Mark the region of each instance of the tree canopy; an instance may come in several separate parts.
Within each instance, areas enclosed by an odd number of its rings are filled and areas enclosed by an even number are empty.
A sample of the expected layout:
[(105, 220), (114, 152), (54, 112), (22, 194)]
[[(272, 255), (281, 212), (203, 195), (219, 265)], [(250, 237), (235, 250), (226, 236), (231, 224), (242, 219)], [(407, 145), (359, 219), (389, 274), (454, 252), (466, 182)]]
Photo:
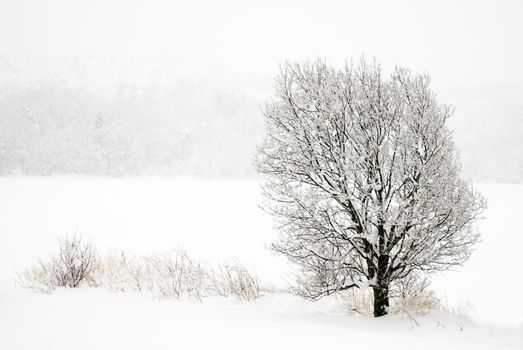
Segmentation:
[(257, 152), (257, 171), (268, 176), (264, 186), (268, 200), (264, 208), (275, 216), (281, 232), (280, 239), (272, 245), (274, 250), (285, 255), (301, 267), (305, 294), (314, 298), (353, 287), (372, 287), (374, 291), (374, 314), (378, 317), (387, 313), (389, 285), (396, 280), (404, 278), (415, 271), (438, 271), (462, 264), (469, 256), (479, 237), (473, 225), (485, 204), (481, 196), (475, 192), (470, 184), (460, 178), (459, 156), (446, 123), (452, 113), (452, 107), (440, 103), (429, 87), (430, 79), (427, 75), (415, 74), (404, 68), (396, 68), (389, 79), (384, 78), (379, 64), (362, 60), (358, 65), (347, 64), (341, 69), (332, 68), (323, 61), (301, 64), (284, 63), (275, 84), (275, 97), (265, 108), (266, 135)]

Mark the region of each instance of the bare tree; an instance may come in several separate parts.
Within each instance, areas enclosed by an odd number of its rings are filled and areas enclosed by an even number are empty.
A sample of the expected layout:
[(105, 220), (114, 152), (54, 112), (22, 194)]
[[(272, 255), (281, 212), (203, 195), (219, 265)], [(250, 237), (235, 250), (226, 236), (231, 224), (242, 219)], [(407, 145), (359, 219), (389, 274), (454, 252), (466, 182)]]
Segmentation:
[(472, 224), (485, 206), (483, 198), (461, 179), (458, 155), (446, 124), (453, 108), (438, 102), (434, 93), (429, 88), (430, 78), (398, 67), (388, 80), (383, 78), (380, 66), (374, 62), (369, 63), (362, 59), (359, 65), (348, 64), (341, 70), (330, 68), (324, 61), (302, 64), (284, 64), (275, 84), (275, 97), (265, 108), (266, 136), (257, 153), (257, 170), (268, 176), (264, 188), (268, 200), (264, 208), (276, 217), (282, 236), (272, 247), (302, 268), (302, 285), (308, 296), (314, 298), (355, 287), (372, 287), (374, 296), (374, 316), (386, 315), (389, 302), (389, 285), (395, 280), (404, 278), (414, 271), (438, 271), (462, 264), (469, 256), (479, 237)]

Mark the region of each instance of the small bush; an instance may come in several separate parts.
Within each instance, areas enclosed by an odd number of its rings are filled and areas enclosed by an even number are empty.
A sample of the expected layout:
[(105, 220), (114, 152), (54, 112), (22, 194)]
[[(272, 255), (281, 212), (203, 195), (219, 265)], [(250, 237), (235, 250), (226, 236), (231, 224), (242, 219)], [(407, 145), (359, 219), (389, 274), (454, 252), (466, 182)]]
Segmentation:
[(394, 313), (422, 312), (439, 309), (441, 306), (441, 302), (432, 291), (428, 290), (429, 282), (427, 277), (417, 273), (413, 273), (402, 279), (395, 281), (391, 289), (391, 311)]
[(36, 288), (48, 291), (53, 290), (58, 287), (66, 287), (73, 288), (77, 287), (86, 280), (96, 262), (96, 254), (92, 245), (82, 242), (81, 238), (77, 236), (60, 238), (58, 252), (49, 256), (49, 259), (45, 261), (39, 261), (36, 266), (24, 272), (19, 279), (22, 285), (31, 288)]
[(111, 291), (120, 292), (133, 290), (142, 291), (148, 290), (145, 285), (147, 283), (146, 278), (148, 274), (145, 270), (146, 266), (142, 263), (142, 258), (122, 253), (120, 255), (108, 254), (103, 257), (93, 269), (91, 275), (94, 282), (92, 285), (110, 290)]
[(257, 277), (254, 273), (249, 272), (248, 269), (237, 260), (235, 260), (230, 264), (223, 264), (219, 266), (219, 271), (215, 278), (216, 289), (219, 295), (226, 296), (235, 296), (242, 300), (251, 301), (249, 300), (254, 300), (260, 297), (260, 288)]
[(201, 299), (208, 291), (210, 284), (210, 277), (209, 268), (196, 261), (192, 260), (184, 250), (176, 250), (168, 254), (149, 258), (147, 262), (153, 267), (156, 276), (153, 280), (152, 287), (154, 293), (162, 298), (172, 298), (181, 299), (185, 297)]
[(370, 316), (374, 315), (373, 314), (373, 293), (371, 288), (363, 289), (355, 289), (353, 288), (342, 293), (342, 298), (349, 302), (351, 311)]

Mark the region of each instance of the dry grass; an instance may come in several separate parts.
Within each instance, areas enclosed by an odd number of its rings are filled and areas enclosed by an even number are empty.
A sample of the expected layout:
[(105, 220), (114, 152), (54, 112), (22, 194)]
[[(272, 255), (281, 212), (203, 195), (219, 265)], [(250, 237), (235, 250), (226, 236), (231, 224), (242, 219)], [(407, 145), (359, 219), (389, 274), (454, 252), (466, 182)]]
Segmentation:
[[(416, 294), (401, 296), (394, 296), (390, 298), (390, 307), (389, 312), (393, 314), (407, 313), (422, 313), (433, 310), (440, 310), (442, 307), (441, 301), (430, 291), (424, 291)], [(349, 302), (351, 311), (370, 316), (373, 316), (373, 293), (371, 288), (363, 290), (354, 289), (341, 293), (343, 299)]]
[(95, 249), (90, 245), (77, 244), (81, 241), (74, 239), (60, 240), (60, 249), (58, 254), (51, 255), (49, 261), (39, 262), (19, 275), (19, 281), (22, 286), (49, 292), (58, 287), (77, 287), (82, 283), (116, 292), (135, 291), (149, 293), (160, 299), (195, 299), (200, 300), (204, 297), (213, 295), (232, 296), (245, 301), (253, 300), (260, 297), (260, 288), (256, 274), (248, 269), (236, 259), (231, 263), (220, 264), (216, 270), (211, 265), (200, 262), (192, 258), (183, 250), (173, 250), (164, 254), (152, 255), (108, 254), (96, 259)]
[(441, 309), (442, 305), (441, 301), (437, 298), (433, 292), (428, 289), (429, 281), (427, 277), (418, 273), (413, 273), (402, 279), (395, 281), (391, 289), (391, 313), (421, 313), (433, 310)]
[(371, 289), (366, 289), (362, 290), (358, 289), (351, 289), (342, 293), (341, 295), (343, 299), (348, 301), (350, 305), (350, 310), (365, 315), (372, 316), (373, 312), (373, 295)]
[(193, 298), (200, 299), (205, 295), (210, 284), (210, 275), (207, 267), (191, 259), (184, 250), (173, 250), (165, 254), (140, 256), (122, 253), (119, 255), (109, 254), (103, 257), (93, 270), (90, 276), (93, 281), (93, 285), (116, 292), (131, 291), (148, 292), (159, 298), (189, 299)]
[(237, 296), (240, 300), (244, 300), (248, 301), (257, 299), (260, 295), (260, 288), (256, 274), (251, 272), (242, 264), (236, 259), (231, 263), (226, 263), (219, 266), (218, 273), (214, 279), (217, 293), (223, 296)]
[[(444, 306), (440, 299), (436, 297), (434, 293), (428, 289), (429, 282), (426, 277), (418, 274), (411, 274), (406, 278), (396, 281), (392, 286), (390, 293), (390, 307), (389, 312), (393, 314), (398, 314), (402, 313), (406, 314), (423, 313), (433, 310), (443, 310)], [(366, 315), (373, 316), (373, 292), (371, 287), (363, 290), (357, 289), (352, 289), (342, 293), (342, 298), (349, 302), (351, 310)]]
[(420, 313), (426, 312), (432, 310), (439, 310), (441, 307), (441, 303), (439, 299), (431, 291), (425, 291), (416, 295), (412, 295), (404, 297), (400, 297), (392, 298), (391, 313)]

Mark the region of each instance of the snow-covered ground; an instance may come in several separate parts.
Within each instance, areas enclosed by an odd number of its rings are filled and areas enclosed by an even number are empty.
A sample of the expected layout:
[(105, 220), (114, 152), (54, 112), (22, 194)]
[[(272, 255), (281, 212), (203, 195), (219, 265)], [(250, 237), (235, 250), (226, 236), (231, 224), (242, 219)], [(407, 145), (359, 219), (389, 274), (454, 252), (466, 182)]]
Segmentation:
[(300, 298), (287, 295), (274, 295), (246, 303), (224, 298), (208, 298), (202, 302), (158, 301), (146, 295), (130, 293), (114, 293), (92, 288), (83, 288), (74, 290), (58, 289), (53, 295), (37, 294), (29, 291), (3, 289), (0, 295), (0, 349), (64, 349), (171, 349), (337, 349), (342, 348), (393, 349), (521, 349), (523, 345), (523, 330), (479, 327), (461, 318), (444, 314), (433, 314), (429, 316), (415, 316), (416, 324), (406, 315), (392, 315), (378, 319), (347, 313), (348, 305), (342, 301), (334, 299), (325, 299), (316, 303), (308, 302)]
[(419, 316), (420, 328), (404, 316), (387, 316), (383, 321), (350, 314), (342, 301), (330, 300), (313, 303), (284, 295), (267, 296), (253, 303), (240, 303), (230, 299), (210, 298), (200, 304), (196, 302), (157, 301), (147, 295), (115, 294), (96, 289), (60, 290), (49, 296), (15, 287), (12, 281), (17, 272), (56, 248), (58, 237), (75, 232), (81, 233), (103, 250), (126, 251), (139, 253), (164, 252), (170, 248), (182, 247), (199, 259), (214, 262), (235, 256), (255, 268), (262, 280), (278, 284), (292, 268), (283, 258), (274, 256), (265, 248), (276, 236), (271, 219), (258, 208), (261, 198), (258, 183), (253, 180), (209, 180), (152, 178), (142, 179), (64, 178), (0, 178), (0, 349), (44, 349), (165, 348), (183, 344), (182, 348), (225, 347), (233, 348), (318, 347), (334, 346), (346, 348), (356, 344), (384, 345), (388, 348), (464, 348), (523, 348), (523, 302), (518, 300), (523, 289), (523, 265), (519, 261), (523, 246), (523, 236), (518, 224), (523, 208), (523, 185), (478, 184), (477, 188), (489, 199), (489, 207), (479, 227), (484, 239), (463, 269), (437, 276), (432, 287), (454, 310), (467, 312), (479, 326), (452, 315)]

